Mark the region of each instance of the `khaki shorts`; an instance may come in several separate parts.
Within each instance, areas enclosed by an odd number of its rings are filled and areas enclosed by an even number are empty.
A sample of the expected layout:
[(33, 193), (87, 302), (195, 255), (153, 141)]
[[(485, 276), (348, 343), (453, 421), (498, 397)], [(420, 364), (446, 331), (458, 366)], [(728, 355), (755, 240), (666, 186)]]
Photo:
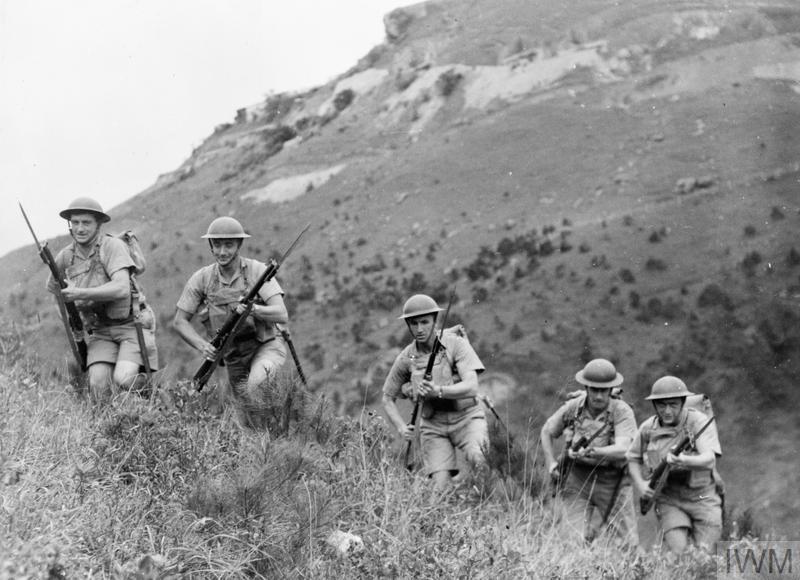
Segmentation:
[[(136, 335), (136, 326), (131, 322), (114, 326), (105, 326), (92, 329), (91, 334), (86, 334), (86, 348), (87, 352), (86, 363), (90, 366), (95, 363), (101, 362), (113, 365), (120, 361), (125, 361), (137, 363), (141, 366), (145, 365)], [(147, 353), (147, 358), (150, 362), (150, 368), (154, 370), (158, 369), (158, 352), (156, 348), (156, 335), (150, 328), (143, 328), (144, 342)]]
[[(100, 362), (114, 365), (120, 361), (126, 361), (136, 363), (143, 367), (143, 361), (135, 326), (132, 322), (115, 326), (94, 328), (86, 337), (87, 349), (87, 366)], [(143, 327), (143, 334), (149, 362), (152, 370), (158, 369), (158, 357), (154, 331)]]
[(677, 489), (667, 488), (656, 502), (655, 511), (663, 533), (678, 528), (687, 528), (695, 543), (699, 546), (711, 546), (721, 538), (722, 518), (721, 500), (713, 485), (700, 489), (681, 488)]
[(273, 373), (282, 367), (286, 360), (286, 345), (282, 338), (278, 337), (265, 343), (260, 344), (252, 354), (225, 360), (230, 385), (234, 387), (242, 383), (246, 382), (252, 369), (260, 367), (265, 369), (268, 375)]
[(485, 463), (482, 447), (488, 443), (488, 428), (484, 412), (480, 405), (476, 405), (466, 411), (436, 412), (430, 419), (423, 419), (421, 423), (421, 443), (425, 470), (429, 474), (447, 470), (453, 475), (459, 472), (456, 450), (460, 450), (469, 463)]
[[(588, 466), (574, 465), (562, 492), (563, 520), (572, 534), (591, 540), (606, 532), (613, 538), (617, 538), (630, 547), (638, 545), (638, 533), (632, 491), (628, 477), (624, 476), (620, 483), (620, 476), (624, 473), (620, 469), (594, 468)], [(609, 508), (613, 499), (615, 505)]]

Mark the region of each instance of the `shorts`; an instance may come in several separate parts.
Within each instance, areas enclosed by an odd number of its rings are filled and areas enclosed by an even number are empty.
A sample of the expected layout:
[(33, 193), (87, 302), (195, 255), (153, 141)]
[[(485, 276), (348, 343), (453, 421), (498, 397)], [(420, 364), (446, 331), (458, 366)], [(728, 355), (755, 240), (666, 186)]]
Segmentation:
[(247, 381), (251, 370), (260, 366), (267, 371), (268, 375), (273, 373), (283, 366), (287, 355), (285, 342), (281, 337), (276, 338), (260, 344), (251, 354), (224, 359), (229, 381), (232, 387)]
[[(582, 534), (587, 539), (594, 539), (607, 530), (629, 546), (638, 546), (638, 532), (632, 491), (628, 477), (618, 468), (594, 467), (579, 465), (573, 465), (562, 493), (565, 522), (575, 534)], [(613, 499), (614, 505), (609, 508)]]
[[(130, 322), (125, 324), (93, 328), (86, 336), (87, 350), (87, 366), (100, 362), (115, 365), (120, 361), (133, 362), (143, 366), (143, 360), (134, 323)], [(143, 335), (151, 370), (158, 370), (158, 357), (154, 331), (149, 328), (143, 328)]]
[(666, 532), (679, 528), (687, 528), (695, 543), (699, 546), (711, 546), (721, 538), (722, 522), (722, 502), (713, 485), (700, 489), (682, 488), (678, 489), (666, 488), (656, 503), (655, 510), (662, 532)]
[(425, 470), (429, 475), (441, 471), (449, 471), (454, 475), (459, 472), (456, 450), (460, 450), (468, 462), (475, 464), (486, 463), (482, 448), (488, 444), (488, 427), (483, 409), (476, 405), (466, 411), (436, 412), (430, 419), (423, 419), (421, 423), (421, 444)]

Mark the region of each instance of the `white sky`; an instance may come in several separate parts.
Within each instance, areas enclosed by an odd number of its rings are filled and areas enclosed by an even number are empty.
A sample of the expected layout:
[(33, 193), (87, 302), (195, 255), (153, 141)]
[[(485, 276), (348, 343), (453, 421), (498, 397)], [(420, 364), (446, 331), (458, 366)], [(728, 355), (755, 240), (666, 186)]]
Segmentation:
[(3, 207), (0, 231), (0, 254), (33, 242), (15, 203), (21, 200), (41, 240), (66, 232), (65, 224), (56, 214), (74, 198), (85, 194), (98, 199), (107, 210), (151, 186), (159, 174), (176, 169), (218, 124), (232, 121), (238, 108), (259, 102), (269, 93), (319, 86), (352, 66), (373, 47), (384, 40), (383, 15), (395, 8), (415, 2), (403, 0), (0, 0), (0, 199)]

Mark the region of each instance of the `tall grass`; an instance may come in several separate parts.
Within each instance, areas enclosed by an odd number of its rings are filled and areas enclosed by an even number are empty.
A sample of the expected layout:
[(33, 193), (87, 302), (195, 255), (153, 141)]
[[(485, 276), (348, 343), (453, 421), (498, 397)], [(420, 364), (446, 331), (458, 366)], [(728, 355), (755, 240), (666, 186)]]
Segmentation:
[[(366, 412), (353, 418), (335, 416), (323, 398), (304, 394), (289, 380), (277, 386), (270, 415), (272, 440), (239, 432), (228, 415), (208, 413), (202, 400), (183, 384), (168, 385), (149, 399), (122, 393), (102, 408), (80, 399), (70, 387), (37, 375), (36, 369), (5, 365), (0, 380), (0, 554), (0, 578), (511, 578), (704, 578), (713, 570), (713, 558), (698, 553), (675, 561), (656, 553), (631, 554), (602, 542), (589, 546), (561, 534), (552, 517), (529, 440), (516, 441), (502, 429), (492, 429), (491, 471), (477, 474), (445, 494), (435, 495), (428, 480), (404, 469), (400, 446), (381, 416)], [(360, 536), (364, 545), (344, 554), (325, 541), (336, 530)]]

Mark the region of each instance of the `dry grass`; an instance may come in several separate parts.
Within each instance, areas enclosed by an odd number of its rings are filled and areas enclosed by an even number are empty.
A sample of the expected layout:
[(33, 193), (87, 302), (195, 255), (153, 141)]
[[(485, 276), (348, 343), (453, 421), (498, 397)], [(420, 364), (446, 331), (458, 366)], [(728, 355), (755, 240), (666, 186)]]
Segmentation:
[[(560, 536), (544, 499), (527, 442), (513, 442), (517, 451), (495, 454), (507, 436), (499, 429), (493, 437), (493, 463), (506, 469), (478, 477), (440, 497), (433, 496), (428, 480), (407, 472), (382, 417), (366, 413), (356, 420), (334, 416), (323, 400), (295, 397), (289, 427), (270, 441), (239, 434), (228, 417), (209, 414), (179, 385), (172, 386), (181, 410), (126, 394), (117, 396), (109, 407), (97, 408), (77, 397), (70, 387), (40, 379), (32, 369), (6, 366), (0, 377), (0, 401), (6, 411), (0, 420), (0, 498), (0, 578), (524, 578), (701, 578), (714, 566), (711, 558), (697, 554), (677, 563), (653, 553), (634, 557), (607, 545), (586, 546)], [(364, 548), (342, 555), (324, 541), (335, 529), (361, 536)], [(283, 398), (294, 385), (286, 384), (275, 395)], [(285, 409), (276, 403), (275, 417), (283, 416)]]

